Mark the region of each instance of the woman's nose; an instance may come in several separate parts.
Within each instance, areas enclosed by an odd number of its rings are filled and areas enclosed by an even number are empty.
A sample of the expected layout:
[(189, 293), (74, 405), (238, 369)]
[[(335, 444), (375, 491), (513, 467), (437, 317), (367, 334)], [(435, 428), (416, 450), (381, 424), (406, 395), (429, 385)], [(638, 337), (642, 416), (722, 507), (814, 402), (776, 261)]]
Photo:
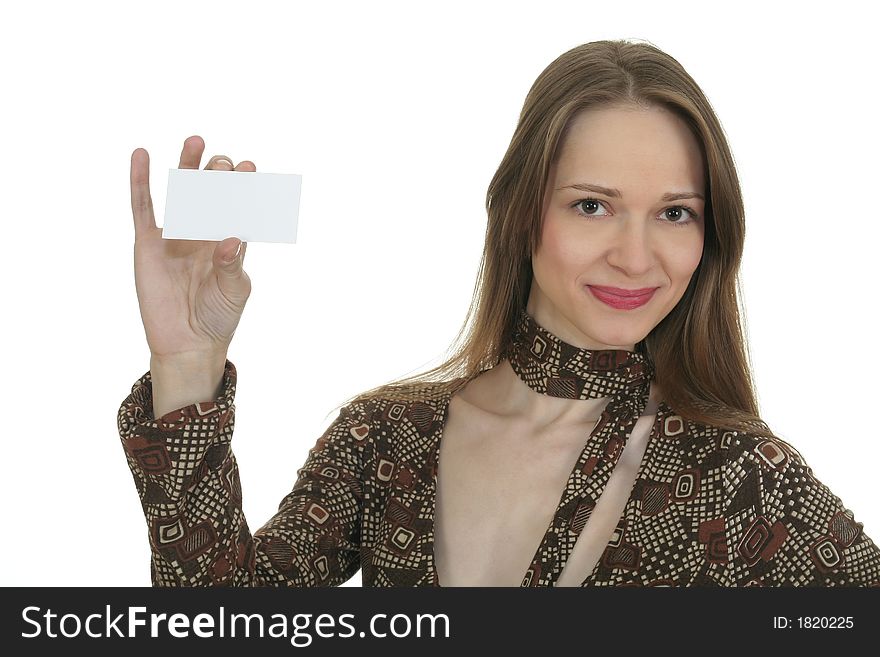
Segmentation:
[(625, 271), (633, 277), (637, 277), (650, 269), (653, 263), (654, 257), (651, 241), (652, 237), (645, 222), (633, 220), (619, 222), (619, 228), (611, 235), (612, 242), (609, 246), (607, 259), (610, 264)]

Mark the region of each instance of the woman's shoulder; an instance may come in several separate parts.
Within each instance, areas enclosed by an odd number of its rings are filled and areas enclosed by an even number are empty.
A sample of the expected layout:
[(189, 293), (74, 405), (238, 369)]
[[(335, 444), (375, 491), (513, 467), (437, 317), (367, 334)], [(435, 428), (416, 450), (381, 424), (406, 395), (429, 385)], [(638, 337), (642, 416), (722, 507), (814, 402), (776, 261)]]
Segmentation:
[(449, 398), (467, 382), (465, 376), (442, 381), (420, 381), (403, 384), (388, 384), (366, 395), (361, 395), (345, 406), (348, 412), (372, 416), (400, 415), (405, 413), (423, 411), (429, 408), (434, 411), (439, 411)]
[(752, 502), (761, 497), (763, 506), (768, 504), (767, 499), (772, 498), (776, 504), (811, 504), (816, 497), (829, 496), (828, 488), (814, 474), (810, 465), (791, 440), (773, 434), (765, 424), (759, 428), (757, 422), (753, 429), (735, 429), (691, 420), (680, 415), (662, 401), (657, 421), (661, 423), (660, 436), (678, 439), (687, 461), (702, 463), (717, 472), (729, 498), (747, 498)]
[(744, 508), (758, 509), (767, 517), (790, 519), (791, 514), (813, 522), (824, 531), (831, 527), (844, 527), (850, 543), (861, 529), (834, 491), (819, 477), (791, 439), (775, 435), (765, 423), (759, 430), (757, 422), (754, 429), (732, 429), (685, 419), (662, 402), (658, 420), (672, 425), (661, 429), (661, 435), (679, 435), (683, 461), (690, 463), (701, 463), (707, 471), (713, 471), (724, 489), (731, 513)]
[(660, 426), (658, 432), (662, 438), (674, 438), (694, 449), (720, 453), (721, 459), (715, 459), (727, 464), (734, 463), (747, 464), (751, 467), (759, 467), (777, 472), (792, 464), (799, 463), (808, 468), (801, 454), (791, 442), (772, 433), (766, 424), (755, 422), (753, 428), (734, 428), (718, 424), (696, 421), (670, 407), (666, 401), (660, 401), (657, 420)]

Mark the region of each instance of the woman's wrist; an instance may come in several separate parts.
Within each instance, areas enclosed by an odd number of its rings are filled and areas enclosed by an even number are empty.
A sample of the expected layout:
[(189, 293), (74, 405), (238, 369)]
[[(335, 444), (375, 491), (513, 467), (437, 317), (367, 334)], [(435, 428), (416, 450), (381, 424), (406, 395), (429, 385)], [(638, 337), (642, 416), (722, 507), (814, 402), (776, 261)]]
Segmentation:
[(225, 353), (204, 353), (202, 354), (182, 354), (171, 357), (158, 357), (151, 355), (150, 367), (153, 396), (153, 418), (157, 419), (174, 410), (199, 402), (213, 401), (222, 395), (226, 357)]

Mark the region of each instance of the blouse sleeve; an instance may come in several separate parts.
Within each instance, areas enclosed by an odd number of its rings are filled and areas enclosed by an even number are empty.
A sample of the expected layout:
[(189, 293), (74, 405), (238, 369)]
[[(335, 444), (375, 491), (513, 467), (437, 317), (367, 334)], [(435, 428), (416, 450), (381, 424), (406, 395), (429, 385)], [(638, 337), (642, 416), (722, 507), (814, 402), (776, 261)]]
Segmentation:
[(729, 550), (732, 554), (729, 586), (795, 586), (880, 586), (880, 550), (839, 497), (814, 475), (812, 470), (795, 448), (781, 439), (769, 440), (755, 438), (752, 445), (734, 465), (736, 485), (727, 513)]
[(222, 395), (213, 401), (197, 403), (170, 412), (158, 419), (152, 418), (152, 385), (149, 371), (136, 382), (118, 412), (119, 433), (147, 523), (151, 553), (151, 579), (153, 586), (336, 586), (350, 579), (359, 569), (360, 525), (363, 496), (361, 480), (364, 439), (369, 433), (364, 404), (346, 405), (316, 442), (298, 473), (291, 492), (283, 498), (275, 515), (252, 536), (243, 513), (238, 466), (230, 445), (234, 427), (236, 368), (226, 360)]

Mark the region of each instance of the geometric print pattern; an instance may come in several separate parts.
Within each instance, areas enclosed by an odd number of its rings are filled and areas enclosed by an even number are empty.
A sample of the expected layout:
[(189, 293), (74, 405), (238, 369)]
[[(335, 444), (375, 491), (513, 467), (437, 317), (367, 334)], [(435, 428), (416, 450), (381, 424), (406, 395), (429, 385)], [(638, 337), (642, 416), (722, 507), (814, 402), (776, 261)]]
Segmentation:
[[(437, 481), (437, 458), (451, 398), (466, 380), (426, 384), (405, 400), (389, 396), (345, 406), (309, 451), (290, 493), (281, 500), (276, 514), (252, 535), (242, 512), (238, 467), (231, 446), (235, 414), (236, 368), (226, 360), (222, 395), (211, 402), (193, 404), (153, 419), (150, 372), (137, 379), (118, 411), (118, 430), (146, 520), (151, 553), (150, 575), (153, 586), (337, 586), (361, 571), (363, 586), (439, 586), (433, 555), (433, 526)], [(581, 586), (880, 586), (880, 550), (843, 502), (820, 480), (790, 443), (691, 422), (660, 401), (632, 492), (598, 562)], [(609, 477), (632, 426), (647, 403), (649, 379), (624, 358), (611, 361), (625, 386), (613, 393), (561, 493), (560, 502), (521, 585), (553, 586)], [(598, 376), (608, 383), (608, 371), (582, 360), (563, 376), (579, 381), (545, 390), (562, 395), (606, 385), (580, 381)], [(522, 339), (514, 357), (530, 371), (542, 366), (539, 357)], [(540, 329), (552, 353), (565, 348), (559, 338)], [(548, 379), (530, 377), (531, 384), (550, 383)]]
[(607, 349), (595, 350), (580, 348), (563, 341), (540, 325), (526, 311), (522, 309), (505, 354), (513, 369), (521, 379), (535, 391), (552, 396), (573, 399), (583, 399), (607, 397), (622, 393), (633, 392), (639, 384), (647, 383), (654, 378), (654, 365), (643, 353), (619, 349)]

